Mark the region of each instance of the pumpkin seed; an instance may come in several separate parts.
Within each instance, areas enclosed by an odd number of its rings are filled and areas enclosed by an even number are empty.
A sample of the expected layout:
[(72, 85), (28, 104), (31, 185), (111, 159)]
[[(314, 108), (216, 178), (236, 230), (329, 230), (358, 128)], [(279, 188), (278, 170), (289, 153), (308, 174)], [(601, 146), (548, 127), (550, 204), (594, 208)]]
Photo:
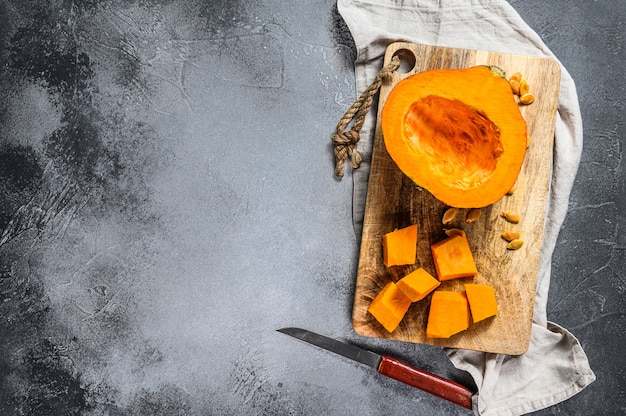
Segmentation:
[(534, 102), (535, 98), (535, 96), (531, 93), (527, 93), (525, 94), (520, 96), (520, 103), (525, 104), (523, 105), (528, 105)]
[(470, 209), (466, 217), (466, 223), (471, 223), (479, 219), (481, 215), (481, 210), (477, 208), (472, 208), (474, 209)]
[(457, 214), (457, 209), (452, 207), (446, 210), (443, 215), (442, 222), (443, 224), (447, 224), (454, 220), (456, 218)]
[(521, 81), (519, 85), (519, 92), (520, 96), (524, 95), (529, 93), (530, 87), (527, 81), (525, 79)]
[(523, 246), (524, 241), (520, 239), (514, 239), (507, 245), (507, 249), (514, 250), (516, 250)]
[(450, 228), (452, 229), (447, 229), (445, 230), (445, 234), (449, 237), (451, 237), (464, 234), (464, 231), (460, 229), (456, 228)]
[(514, 80), (518, 82), (519, 83), (522, 79), (522, 74), (519, 72), (515, 72), (514, 75), (513, 73), (509, 79), (510, 80)]
[(520, 85), (520, 83), (516, 80), (512, 80), (514, 79), (508, 81), (511, 87), (512, 92), (516, 95), (519, 95)]
[(501, 234), (501, 235), (503, 239), (510, 242), (512, 241), (520, 238), (520, 233), (516, 231), (506, 231)]
[(520, 219), (519, 215), (511, 212), (506, 211), (501, 213), (501, 216), (511, 223), (519, 223)]

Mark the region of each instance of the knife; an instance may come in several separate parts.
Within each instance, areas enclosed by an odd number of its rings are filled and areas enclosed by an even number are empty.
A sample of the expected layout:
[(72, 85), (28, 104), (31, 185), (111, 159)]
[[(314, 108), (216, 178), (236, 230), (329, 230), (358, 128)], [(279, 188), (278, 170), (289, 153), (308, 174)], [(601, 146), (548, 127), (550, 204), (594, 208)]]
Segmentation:
[(472, 409), (472, 402), (473, 392), (464, 386), (452, 381), (423, 370), (414, 367), (402, 361), (386, 355), (381, 355), (365, 349), (314, 333), (304, 329), (288, 327), (276, 330), (282, 333), (286, 334), (318, 347), (335, 353), (373, 368), (381, 374), (439, 397), (468, 409)]

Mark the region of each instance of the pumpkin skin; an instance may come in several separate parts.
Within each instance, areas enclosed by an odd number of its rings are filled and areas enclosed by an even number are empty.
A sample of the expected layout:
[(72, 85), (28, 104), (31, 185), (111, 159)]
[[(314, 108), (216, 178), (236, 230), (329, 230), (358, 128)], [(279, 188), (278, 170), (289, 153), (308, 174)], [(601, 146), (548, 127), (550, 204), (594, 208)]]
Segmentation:
[(509, 84), (499, 67), (477, 66), (465, 69), (444, 69), (425, 71), (410, 76), (399, 82), (391, 91), (381, 111), (381, 123), (384, 142), (389, 155), (403, 173), (446, 205), (459, 208), (480, 208), (490, 205), (499, 200), (510, 190), (516, 181), (525, 157), (527, 142), (527, 128)]

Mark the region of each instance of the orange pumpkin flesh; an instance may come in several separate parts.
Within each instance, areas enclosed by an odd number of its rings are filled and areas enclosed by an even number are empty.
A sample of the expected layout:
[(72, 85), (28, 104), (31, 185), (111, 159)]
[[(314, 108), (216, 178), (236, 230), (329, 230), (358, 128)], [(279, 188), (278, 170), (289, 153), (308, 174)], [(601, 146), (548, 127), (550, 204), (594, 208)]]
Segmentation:
[(452, 236), (430, 246), (437, 273), (439, 280), (444, 281), (464, 277), (472, 277), (478, 274), (476, 265), (465, 233)]
[(368, 312), (390, 333), (394, 331), (402, 320), (412, 302), (397, 286), (394, 282), (389, 282), (377, 295), (373, 300), (368, 308)]
[(388, 153), (402, 172), (445, 204), (456, 208), (478, 208), (490, 205), (500, 199), (511, 189), (517, 178), (525, 156), (527, 136), (526, 123), (522, 117), (508, 82), (501, 73), (486, 66), (477, 66), (465, 69), (446, 69), (426, 71), (408, 77), (398, 83), (389, 95), (383, 107), (381, 117), (383, 137)]
[(396, 285), (413, 303), (423, 299), (440, 285), (440, 282), (424, 269), (420, 267), (399, 280)]
[(469, 303), (473, 322), (475, 323), (490, 317), (497, 315), (498, 311), (497, 303), (495, 293), (495, 289), (491, 286), (483, 284), (468, 284), (470, 283), (464, 285), (466, 293)]
[(403, 265), (414, 264), (416, 260), (418, 225), (414, 224), (403, 228), (395, 230), (384, 235), (382, 240), (383, 250), (383, 264), (388, 267), (398, 265)]
[(470, 320), (470, 310), (466, 294), (464, 292), (444, 291), (435, 291), (432, 296), (427, 323), (427, 327), (426, 332), (427, 338), (448, 338), (456, 334), (469, 328)]

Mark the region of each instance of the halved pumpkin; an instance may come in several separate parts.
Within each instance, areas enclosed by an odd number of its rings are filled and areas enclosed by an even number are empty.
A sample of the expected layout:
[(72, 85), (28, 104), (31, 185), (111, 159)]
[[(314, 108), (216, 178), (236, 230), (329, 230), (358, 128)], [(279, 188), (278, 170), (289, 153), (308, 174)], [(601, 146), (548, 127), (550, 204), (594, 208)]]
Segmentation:
[(486, 66), (477, 66), (465, 69), (443, 69), (426, 71), (412, 75), (399, 82), (390, 93), (383, 107), (381, 117), (383, 137), (388, 153), (403, 173), (446, 205), (459, 208), (481, 208), (492, 204), (500, 199), (511, 189), (517, 178), (525, 157), (527, 136), (527, 127), (512, 93), (510, 85), (499, 68)]

